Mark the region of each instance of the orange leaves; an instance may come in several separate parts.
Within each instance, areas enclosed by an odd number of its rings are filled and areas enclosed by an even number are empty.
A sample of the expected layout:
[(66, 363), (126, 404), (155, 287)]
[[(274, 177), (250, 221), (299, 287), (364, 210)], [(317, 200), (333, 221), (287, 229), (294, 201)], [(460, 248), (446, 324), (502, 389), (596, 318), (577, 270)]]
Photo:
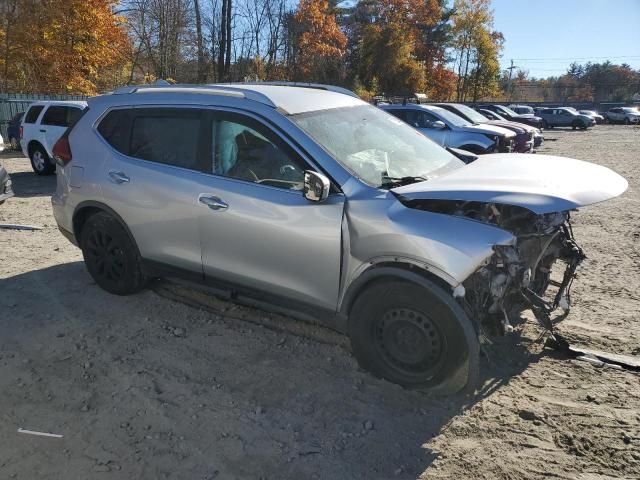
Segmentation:
[(298, 41), (300, 74), (307, 79), (314, 77), (330, 63), (334, 63), (335, 68), (335, 61), (344, 56), (347, 41), (346, 37), (337, 24), (335, 16), (330, 11), (328, 2), (324, 0), (302, 0), (294, 17), (295, 22), (301, 33)]
[(16, 0), (18, 4), (16, 24), (20, 26), (20, 33), (13, 38), (14, 53), (7, 59), (12, 66), (8, 82), (15, 91), (47, 93), (73, 93), (94, 94), (105, 88), (110, 88), (130, 55), (129, 40), (121, 17), (113, 15), (112, 9), (117, 3), (112, 0)]

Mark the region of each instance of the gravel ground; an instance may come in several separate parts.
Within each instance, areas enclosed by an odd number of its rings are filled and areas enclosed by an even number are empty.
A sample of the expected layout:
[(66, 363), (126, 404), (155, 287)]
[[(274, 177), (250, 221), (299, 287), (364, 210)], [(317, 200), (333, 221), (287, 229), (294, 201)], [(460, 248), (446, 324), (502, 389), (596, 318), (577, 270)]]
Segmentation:
[[(0, 207), (0, 222), (41, 225), (42, 231), (0, 231), (0, 478), (30, 479), (250, 479), (416, 479), (501, 479), (546, 478), (581, 479), (640, 478), (640, 381), (638, 374), (569, 359), (543, 347), (540, 329), (532, 322), (519, 323), (514, 334), (496, 341), (483, 365), (483, 387), (471, 398), (433, 399), (377, 379), (358, 369), (345, 338), (331, 331), (214, 299), (191, 288), (162, 281), (135, 297), (115, 297), (98, 288), (86, 272), (79, 251), (58, 233), (48, 199), (55, 187), (55, 177), (35, 177), (27, 161), (4, 153), (0, 160), (12, 175), (17, 195)], [(589, 255), (573, 288), (574, 308), (559, 330), (577, 344), (612, 352), (640, 356), (640, 127), (600, 126), (586, 132), (555, 129), (544, 133), (547, 138), (539, 153), (570, 156), (609, 166), (629, 179), (630, 189), (618, 199), (583, 209), (574, 216), (576, 237)], [(38, 437), (17, 433), (18, 428), (63, 434), (63, 438)]]

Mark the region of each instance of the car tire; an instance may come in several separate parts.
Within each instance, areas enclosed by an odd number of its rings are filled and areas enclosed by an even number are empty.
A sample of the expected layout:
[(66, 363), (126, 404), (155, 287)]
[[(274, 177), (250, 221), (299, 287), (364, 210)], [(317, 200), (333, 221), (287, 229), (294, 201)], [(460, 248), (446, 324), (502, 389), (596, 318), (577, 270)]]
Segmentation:
[(361, 293), (354, 303), (349, 316), (348, 332), (353, 352), (360, 366), (375, 375), (405, 387), (443, 395), (455, 393), (466, 387), (472, 390), (477, 382), (479, 366), (479, 345), (476, 333), (466, 315), (452, 297), (436, 285), (428, 281), (423, 285), (401, 280), (385, 280), (375, 282)]
[(549, 127), (549, 126), (546, 120), (543, 120), (542, 124), (542, 128), (544, 129), (548, 129)]
[(10, 146), (14, 151), (19, 150), (20, 147), (19, 140), (13, 136), (9, 138), (9, 142)]
[(625, 125), (629, 125), (630, 123), (630, 122), (629, 118), (625, 118), (624, 123)]
[(147, 283), (147, 279), (142, 271), (140, 257), (137, 247), (121, 223), (111, 215), (105, 212), (100, 212), (87, 219), (80, 233), (80, 243), (86, 267), (91, 276), (100, 287), (109, 292), (118, 295), (127, 295), (135, 293), (143, 289)]
[(44, 148), (41, 145), (37, 144), (30, 148), (30, 159), (32, 168), (36, 174), (41, 175), (48, 175), (52, 174), (55, 170), (55, 164), (52, 162)]

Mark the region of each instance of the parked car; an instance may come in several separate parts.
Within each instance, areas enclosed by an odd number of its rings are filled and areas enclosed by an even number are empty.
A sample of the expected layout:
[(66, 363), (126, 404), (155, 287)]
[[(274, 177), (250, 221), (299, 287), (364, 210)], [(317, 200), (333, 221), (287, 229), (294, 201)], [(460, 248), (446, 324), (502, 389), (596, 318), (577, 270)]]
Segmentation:
[(517, 122), (511, 122), (496, 112), (489, 110), (476, 107), (474, 110), (491, 120), (504, 122), (508, 122), (520, 125), (526, 128), (534, 128), (534, 148), (539, 146), (544, 142), (544, 137), (540, 129), (529, 125)]
[(535, 115), (534, 109), (530, 106), (524, 105), (513, 105), (513, 104), (508, 107), (509, 108), (518, 114), (526, 114)]
[(508, 108), (502, 105), (482, 105), (478, 108), (494, 111), (504, 118), (508, 120), (526, 124), (538, 128), (542, 128), (542, 120), (540, 117), (529, 114), (519, 114)]
[(507, 129), (491, 125), (475, 125), (471, 122), (447, 110), (433, 105), (415, 104), (393, 104), (380, 106), (380, 108), (404, 121), (441, 146), (461, 149), (477, 154), (481, 154), (501, 152), (511, 152), (514, 147), (515, 134)]
[(640, 110), (636, 107), (614, 107), (607, 111), (604, 116), (606, 121), (613, 123), (636, 124), (640, 122)]
[[(126, 295), (142, 290), (150, 277), (177, 276), (212, 285), (236, 301), (278, 306), (278, 310), (322, 322), (349, 335), (354, 355), (364, 368), (395, 383), (430, 391), (454, 391), (478, 376), (479, 335), (510, 331), (508, 316), (533, 305), (542, 322), (557, 305), (568, 306), (567, 290), (584, 255), (572, 236), (569, 211), (618, 196), (628, 187), (625, 179), (607, 168), (582, 161), (541, 155), (499, 154), (484, 156), (467, 165), (402, 121), (353, 96), (335, 91), (290, 86), (227, 84), (206, 86), (128, 87), (91, 99), (81, 118), (54, 146), (58, 177), (52, 201), (54, 216), (61, 232), (81, 249), (88, 271), (98, 285), (113, 294)], [(555, 302), (542, 301), (556, 260), (566, 269)]]
[[(535, 140), (535, 131), (539, 132), (536, 128), (521, 123), (511, 122), (504, 120), (492, 120), (483, 115), (470, 107), (462, 104), (448, 103), (437, 103), (433, 105), (450, 111), (455, 114), (476, 125), (493, 125), (511, 130), (516, 134), (513, 151), (520, 153), (527, 153), (533, 151)], [(542, 141), (542, 136), (540, 136), (540, 142)]]
[(55, 172), (55, 166), (52, 149), (56, 142), (70, 125), (78, 118), (87, 105), (85, 101), (40, 101), (30, 105), (21, 124), (22, 132), (20, 143), (23, 154), (30, 159), (34, 172), (39, 175), (47, 175)]
[(593, 118), (596, 124), (600, 124), (604, 123), (604, 116), (601, 115), (597, 112), (592, 110), (579, 110), (578, 113), (580, 114), (589, 116)]
[(544, 110), (539, 114), (543, 121), (544, 128), (553, 128), (559, 126), (571, 126), (574, 130), (579, 128), (584, 130), (596, 124), (595, 119), (590, 116), (581, 114), (573, 109), (565, 107), (560, 107), (556, 108), (549, 108)]
[(20, 128), (22, 121), (22, 117), (24, 116), (24, 112), (16, 113), (8, 123), (7, 134), (8, 142), (10, 146), (13, 150), (20, 150)]
[[(12, 183), (9, 175), (5, 168), (0, 164), (0, 205), (2, 205), (6, 200), (14, 195), (12, 188)], [(2, 148), (2, 138), (0, 135), (0, 152)]]

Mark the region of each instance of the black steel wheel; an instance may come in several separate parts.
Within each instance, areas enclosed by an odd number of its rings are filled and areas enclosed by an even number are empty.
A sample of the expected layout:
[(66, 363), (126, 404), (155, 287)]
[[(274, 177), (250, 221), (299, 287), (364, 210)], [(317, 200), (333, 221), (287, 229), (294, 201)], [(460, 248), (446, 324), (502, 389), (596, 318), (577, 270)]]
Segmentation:
[(113, 217), (104, 211), (90, 217), (83, 226), (81, 234), (81, 246), (85, 263), (90, 274), (99, 286), (111, 293), (123, 295), (134, 293), (142, 289), (147, 281), (142, 273), (137, 248), (122, 225)]
[(408, 388), (415, 388), (434, 393), (446, 394), (453, 393), (476, 381), (478, 366), (478, 345), (477, 336), (467, 317), (451, 295), (426, 279), (419, 284), (406, 281), (389, 279), (377, 281), (364, 289), (357, 297), (349, 314), (349, 335), (353, 352), (360, 365), (375, 375)]
[(375, 331), (375, 344), (380, 354), (391, 367), (397, 370), (399, 374), (409, 377), (414, 375), (431, 378), (437, 373), (441, 366), (447, 346), (445, 339), (434, 322), (424, 312), (406, 308), (391, 308), (375, 319), (374, 325)]

